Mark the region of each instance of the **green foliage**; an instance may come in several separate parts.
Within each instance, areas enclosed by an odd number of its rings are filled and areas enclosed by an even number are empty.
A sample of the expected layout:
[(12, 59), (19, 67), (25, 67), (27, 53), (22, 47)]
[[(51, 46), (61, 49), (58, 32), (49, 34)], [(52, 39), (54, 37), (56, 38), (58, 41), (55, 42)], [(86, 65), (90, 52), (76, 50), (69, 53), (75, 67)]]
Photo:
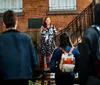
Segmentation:
[(42, 85), (41, 82), (38, 81), (34, 82), (30, 80), (29, 81), (29, 85)]

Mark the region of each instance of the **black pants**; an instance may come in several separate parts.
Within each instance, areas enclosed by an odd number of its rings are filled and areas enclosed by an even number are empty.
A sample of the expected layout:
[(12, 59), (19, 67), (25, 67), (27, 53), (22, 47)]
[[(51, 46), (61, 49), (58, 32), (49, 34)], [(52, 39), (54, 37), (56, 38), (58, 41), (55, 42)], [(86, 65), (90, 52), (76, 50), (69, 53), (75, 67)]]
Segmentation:
[(0, 79), (0, 85), (28, 85), (28, 80), (21, 79), (19, 80), (5, 80), (1, 81)]
[(64, 72), (60, 72), (55, 74), (55, 79), (56, 85), (73, 85), (74, 81), (74, 76), (73, 76), (69, 73)]

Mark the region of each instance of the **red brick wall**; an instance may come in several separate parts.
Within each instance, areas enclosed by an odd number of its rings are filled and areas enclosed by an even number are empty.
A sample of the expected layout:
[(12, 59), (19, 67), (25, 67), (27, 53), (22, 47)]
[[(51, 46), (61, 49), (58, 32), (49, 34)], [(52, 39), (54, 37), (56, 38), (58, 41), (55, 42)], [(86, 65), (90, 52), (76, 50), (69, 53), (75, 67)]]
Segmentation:
[[(63, 27), (61, 28), (65, 28), (68, 24), (70, 22), (78, 15), (70, 15), (64, 14), (66, 15), (59, 15), (61, 14), (57, 15), (47, 15), (47, 14), (49, 3), (48, 1), (50, 0), (23, 0), (23, 6), (24, 16), (19, 16), (18, 19), (18, 23), (19, 21), (18, 25), (18, 29), (22, 31), (23, 32), (28, 30), (28, 18), (43, 18), (43, 19), (47, 16), (49, 16), (51, 19), (53, 24), (58, 28)], [(77, 12), (79, 12), (79, 13), (85, 8), (93, 1), (91, 0), (76, 0), (77, 2)]]
[[(48, 7), (48, 3), (49, 5), (48, 1), (50, 0), (23, 0), (23, 8), (24, 14), (23, 16), (19, 16), (18, 19), (18, 29), (23, 32), (27, 31), (29, 35), (31, 35), (32, 38), (35, 43), (39, 43), (40, 37), (40, 35), (38, 35), (39, 33), (37, 35), (37, 31), (36, 30), (33, 34), (33, 30), (32, 32), (29, 32), (28, 27), (28, 18), (43, 18), (43, 19), (47, 16), (49, 16), (51, 18), (52, 22), (56, 27), (57, 29), (61, 27), (64, 28), (68, 25), (68, 23), (72, 21), (77, 15), (66, 15), (68, 14), (63, 15), (59, 14), (60, 15), (47, 15)], [(93, 1), (91, 0), (76, 0), (77, 2), (77, 12), (79, 12), (79, 13), (85, 8)], [(0, 31), (1, 31), (3, 27), (0, 27)]]
[[(48, 1), (50, 0), (23, 0), (23, 9), (25, 13), (25, 15), (24, 16), (20, 16), (18, 19), (19, 22), (18, 27), (21, 31), (29, 29), (28, 28), (28, 18), (45, 18), (46, 16), (50, 16), (51, 19), (53, 24), (58, 28), (62, 27), (62, 28), (66, 27), (68, 23), (72, 21), (75, 17), (77, 15), (48, 15), (46, 14), (48, 10)], [(80, 12), (90, 4), (92, 0), (76, 0), (77, 2), (77, 12)]]

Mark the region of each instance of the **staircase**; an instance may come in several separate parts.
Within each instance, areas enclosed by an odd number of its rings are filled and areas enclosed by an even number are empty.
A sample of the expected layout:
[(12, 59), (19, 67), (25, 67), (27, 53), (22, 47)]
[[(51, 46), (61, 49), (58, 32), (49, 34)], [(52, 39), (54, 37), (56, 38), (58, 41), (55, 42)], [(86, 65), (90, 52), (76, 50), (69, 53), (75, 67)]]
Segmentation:
[(75, 19), (71, 21), (65, 29), (61, 31), (61, 33), (64, 32), (68, 32), (72, 41), (72, 42), (74, 45), (75, 46), (79, 44), (77, 43), (80, 43), (82, 39), (82, 37), (84, 33), (84, 32), (89, 26), (93, 24), (94, 20), (93, 22), (94, 17), (93, 14), (93, 8), (94, 6), (93, 1), (89, 6), (84, 9)]

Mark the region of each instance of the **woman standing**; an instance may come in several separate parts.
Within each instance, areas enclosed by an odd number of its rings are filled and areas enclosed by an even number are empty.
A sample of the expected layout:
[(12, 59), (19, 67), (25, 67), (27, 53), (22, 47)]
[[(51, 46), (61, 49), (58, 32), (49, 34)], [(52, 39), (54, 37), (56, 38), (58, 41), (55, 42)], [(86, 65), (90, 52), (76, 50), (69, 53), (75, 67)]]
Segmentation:
[(55, 48), (55, 36), (57, 32), (56, 27), (55, 29), (55, 25), (54, 27), (51, 23), (50, 17), (46, 17), (44, 20), (44, 22), (42, 26), (41, 27), (41, 32), (40, 30), (41, 35), (41, 39), (40, 43), (41, 41), (40, 46), (41, 44), (40, 49), (40, 55), (41, 53), (40, 58), (40, 67), (43, 68), (49, 68), (49, 64), (51, 59), (51, 55), (53, 51)]

